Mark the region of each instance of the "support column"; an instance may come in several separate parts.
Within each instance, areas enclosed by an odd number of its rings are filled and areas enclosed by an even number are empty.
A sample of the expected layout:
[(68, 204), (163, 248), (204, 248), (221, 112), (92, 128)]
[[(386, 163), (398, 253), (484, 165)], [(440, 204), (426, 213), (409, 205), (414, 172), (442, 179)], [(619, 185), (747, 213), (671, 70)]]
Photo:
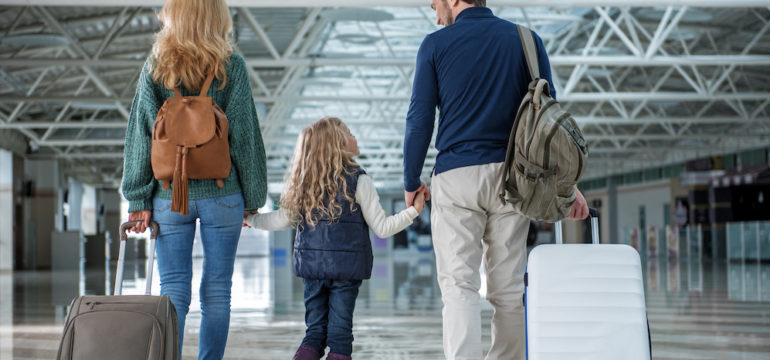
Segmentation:
[(117, 189), (99, 189), (100, 194), (101, 204), (99, 208), (100, 212), (99, 221), (99, 232), (102, 233), (109, 231), (112, 235), (119, 236), (118, 232), (121, 221), (121, 195)]
[(14, 244), (15, 238), (14, 234), (15, 216), (14, 178), (13, 174), (14, 166), (14, 155), (9, 151), (4, 149), (0, 149), (0, 215), (0, 245), (0, 271), (11, 271), (14, 267), (14, 253), (15, 248)]
[(81, 230), (84, 235), (94, 235), (98, 233), (98, 226), (97, 222), (98, 214), (99, 202), (97, 190), (91, 185), (83, 184), (83, 193), (81, 207)]
[(609, 232), (610, 236), (609, 243), (620, 243), (622, 236), (619, 229), (618, 222), (618, 210), (617, 187), (612, 176), (608, 176), (607, 180), (608, 204), (607, 211), (609, 227)]
[[(0, 359), (13, 359), (13, 327), (14, 307), (13, 302), (14, 298), (13, 279), (12, 272), (0, 272)], [(0, 172), (4, 171), (4, 168), (0, 166)], [(0, 165), (2, 165), (2, 160), (0, 160)]]
[[(117, 260), (119, 251), (119, 240), (120, 236), (119, 231), (119, 227), (121, 223), (121, 205), (122, 199), (120, 194), (117, 189), (101, 189), (98, 191), (101, 201), (99, 208), (100, 215), (98, 218), (100, 233), (104, 234), (105, 242), (109, 249), (107, 258), (111, 260)], [(141, 246), (137, 246), (138, 253), (136, 255), (143, 259), (146, 253)]]
[(82, 210), (83, 190), (84, 192), (83, 184), (76, 180), (69, 178), (68, 181), (68, 190), (66, 198), (67, 207), (65, 231), (81, 230), (82, 226)]
[(51, 269), (51, 234), (55, 229), (55, 221), (58, 204), (58, 163), (54, 160), (26, 160), (25, 165), (25, 178), (23, 190), (25, 209), (25, 238), (26, 268), (33, 269)]

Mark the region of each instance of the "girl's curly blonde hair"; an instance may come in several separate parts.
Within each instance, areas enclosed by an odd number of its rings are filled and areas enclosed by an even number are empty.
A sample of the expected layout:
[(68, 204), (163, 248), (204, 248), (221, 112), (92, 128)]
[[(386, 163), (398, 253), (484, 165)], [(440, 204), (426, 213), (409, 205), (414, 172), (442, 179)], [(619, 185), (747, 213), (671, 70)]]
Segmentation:
[(341, 205), (337, 200), (337, 195), (341, 193), (350, 204), (352, 211), (355, 200), (352, 195), (348, 193), (348, 185), (344, 174), (352, 174), (359, 166), (352, 158), (353, 154), (345, 149), (350, 132), (346, 125), (338, 118), (332, 117), (325, 117), (304, 128), (298, 138), (290, 168), (285, 181), (286, 186), (281, 198), (281, 206), (288, 214), (290, 219), (295, 220), (299, 224), (305, 222), (313, 227), (322, 219), (333, 221), (341, 215), (342, 211)]

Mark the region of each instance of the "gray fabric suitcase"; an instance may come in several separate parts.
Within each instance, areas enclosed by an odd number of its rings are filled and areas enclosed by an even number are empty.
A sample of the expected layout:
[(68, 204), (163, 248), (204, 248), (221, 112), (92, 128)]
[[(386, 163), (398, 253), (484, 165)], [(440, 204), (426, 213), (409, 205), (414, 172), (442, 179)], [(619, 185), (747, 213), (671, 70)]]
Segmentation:
[(149, 253), (146, 291), (145, 295), (137, 295), (121, 296), (123, 272), (125, 262), (126, 230), (137, 222), (128, 222), (121, 225), (120, 232), (120, 251), (118, 261), (114, 296), (81, 296), (73, 300), (65, 325), (57, 357), (58, 360), (89, 360), (100, 359), (123, 360), (179, 360), (177, 315), (174, 307), (167, 296), (151, 296), (150, 292), (156, 240), (158, 232), (158, 224), (151, 221), (151, 248)]

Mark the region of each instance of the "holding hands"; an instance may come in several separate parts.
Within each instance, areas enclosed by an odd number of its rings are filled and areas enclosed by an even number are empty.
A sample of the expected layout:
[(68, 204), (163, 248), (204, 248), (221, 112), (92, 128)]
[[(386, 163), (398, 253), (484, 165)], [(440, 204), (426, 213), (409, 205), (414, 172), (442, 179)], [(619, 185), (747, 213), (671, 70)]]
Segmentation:
[(247, 219), (249, 215), (251, 215), (258, 214), (258, 210), (253, 210), (255, 211), (244, 211), (242, 227), (250, 227), (247, 223)]
[[(419, 212), (424, 208), (424, 201), (430, 201), (430, 193), (427, 185), (422, 181), (420, 187), (416, 190), (411, 192), (407, 191), (404, 192), (406, 207), (415, 206)], [(415, 202), (418, 195), (423, 196), (422, 205), (419, 209), (415, 203)]]
[(418, 212), (419, 213), (424, 209), (425, 205), (425, 195), (421, 192), (417, 192), (417, 193), (413, 200), (413, 205)]

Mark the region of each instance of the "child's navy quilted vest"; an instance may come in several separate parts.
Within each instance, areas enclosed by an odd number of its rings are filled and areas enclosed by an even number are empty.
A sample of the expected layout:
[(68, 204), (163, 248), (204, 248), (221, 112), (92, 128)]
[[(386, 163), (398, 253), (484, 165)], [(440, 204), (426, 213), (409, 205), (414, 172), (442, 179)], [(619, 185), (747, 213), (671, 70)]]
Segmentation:
[[(350, 203), (341, 192), (335, 199), (342, 209), (341, 216), (331, 223), (327, 218), (322, 218), (314, 228), (305, 222), (298, 227), (294, 246), (294, 264), (295, 274), (299, 277), (310, 279), (355, 280), (370, 279), (373, 261), (372, 248), (368, 228), (359, 205), (355, 202), (351, 211)], [(366, 173), (363, 169), (357, 168), (350, 174), (345, 174), (349, 194), (354, 200), (357, 187), (358, 176)]]

